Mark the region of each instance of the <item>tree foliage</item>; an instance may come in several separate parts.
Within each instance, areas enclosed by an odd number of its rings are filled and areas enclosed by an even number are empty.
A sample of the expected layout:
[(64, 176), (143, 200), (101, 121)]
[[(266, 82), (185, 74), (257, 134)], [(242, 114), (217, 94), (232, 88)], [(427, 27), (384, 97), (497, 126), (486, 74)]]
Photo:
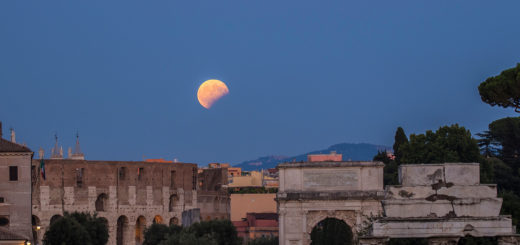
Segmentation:
[(395, 161), (398, 163), (400, 163), (400, 159), (402, 158), (402, 154), (400, 150), (400, 147), (408, 143), (408, 139), (402, 127), (398, 127), (395, 134), (393, 148), (395, 157)]
[(275, 236), (271, 236), (273, 237), (262, 237), (251, 240), (246, 244), (248, 245), (278, 245), (279, 243), (279, 238)]
[(163, 224), (159, 224), (155, 223), (145, 229), (144, 234), (144, 239), (143, 245), (156, 245), (160, 243), (162, 241), (167, 240), (170, 235), (179, 233), (182, 229), (182, 227), (175, 225), (173, 225), (169, 227)]
[(509, 107), (513, 107), (516, 112), (520, 112), (520, 62), (516, 67), (508, 69), (503, 71), (497, 76), (488, 78), (480, 84), (478, 88), (482, 101), (491, 105), (492, 106), (498, 106), (506, 108)]
[(102, 220), (94, 216), (83, 213), (73, 213), (71, 214), (65, 213), (64, 217), (60, 218), (51, 225), (45, 234), (43, 240), (46, 245), (64, 245), (68, 244), (85, 245), (91, 245), (106, 244), (108, 240), (108, 230)]
[(457, 162), (479, 162), (479, 149), (476, 140), (471, 137), (470, 131), (456, 124), (454, 125), (441, 127), (435, 132), (429, 130), (424, 134), (411, 134), (409, 142), (400, 146), (398, 151), (402, 154), (401, 163), (434, 163)]
[(85, 228), (89, 235), (92, 243), (94, 245), (107, 244), (109, 236), (106, 220), (97, 216), (97, 214), (92, 215), (85, 213), (74, 212), (69, 214), (68, 213), (64, 214), (74, 219)]
[(385, 165), (383, 171), (384, 185), (395, 185), (399, 184), (398, 181), (398, 165), (396, 161), (389, 158), (387, 155), (386, 151), (379, 151), (377, 155), (373, 157), (373, 161), (380, 161), (384, 163)]
[(515, 169), (519, 168), (520, 162), (520, 117), (508, 117), (494, 121), (489, 125), (488, 138), (494, 145), (498, 145), (500, 149), (496, 150), (496, 151), (501, 159), (510, 164)]
[(185, 228), (173, 225), (169, 227), (159, 224), (154, 224), (145, 230), (144, 238), (145, 237), (144, 245), (158, 245), (156, 244), (165, 245), (237, 245), (241, 244), (241, 240), (238, 236), (236, 229), (229, 220), (212, 220), (210, 221), (204, 221), (197, 223)]

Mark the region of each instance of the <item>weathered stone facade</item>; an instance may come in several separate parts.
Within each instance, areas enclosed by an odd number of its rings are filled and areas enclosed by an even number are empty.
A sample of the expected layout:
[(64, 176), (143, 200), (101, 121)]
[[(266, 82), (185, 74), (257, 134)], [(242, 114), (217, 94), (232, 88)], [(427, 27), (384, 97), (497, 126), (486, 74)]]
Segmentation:
[(198, 174), (199, 184), (197, 191), (198, 200), (197, 200), (200, 211), (201, 220), (222, 219), (230, 219), (231, 208), (230, 207), (230, 195), (225, 187), (227, 183), (228, 173), (227, 168), (211, 168), (207, 169), (204, 169)]
[(461, 237), (467, 236), (480, 237), (509, 237), (514, 240), (515, 231), (512, 225), (511, 216), (499, 216), (502, 203), (502, 199), (497, 197), (497, 185), (480, 184), (480, 171), (478, 163), (446, 163), (444, 164), (419, 164), (401, 165), (399, 169), (399, 180), (402, 185), (385, 187), (386, 196), (382, 203), (384, 211), (384, 216), (376, 220), (373, 224), (370, 236), (378, 237), (401, 238), (429, 238), (431, 244), (454, 244)]
[(330, 217), (344, 221), (352, 230), (355, 236), (364, 229), (364, 225), (372, 217), (380, 216), (382, 212), (381, 201), (384, 197), (383, 186), (383, 162), (308, 162), (306, 163), (287, 163), (279, 165), (280, 187), (277, 196), (279, 219), (279, 245), (305, 245), (311, 242), (310, 235), (313, 228), (321, 221)]
[(31, 221), (31, 210), (30, 201), (31, 185), (31, 161), (33, 154), (30, 149), (15, 143), (12, 130), (11, 142), (2, 138), (2, 130), (0, 121), (0, 234), (0, 243), (4, 243), (12, 237), (18, 237), (13, 240), (30, 240), (32, 236)]
[(378, 162), (308, 162), (306, 163), (287, 163), (279, 165), (280, 173), (280, 188), (277, 197), (279, 215), (280, 245), (306, 245), (311, 243), (310, 234), (313, 228), (321, 221), (327, 218), (334, 218), (344, 221), (353, 231), (355, 243), (366, 245), (382, 245), (392, 238), (428, 238), (429, 244), (436, 245), (455, 244), (463, 236), (484, 237), (498, 237), (498, 245), (519, 245), (519, 240), (512, 225), (511, 216), (499, 216), (502, 199), (497, 197), (497, 186), (480, 184), (479, 163), (456, 163), (401, 165), (399, 169), (400, 186), (387, 186), (383, 192), (383, 164)]
[[(37, 240), (41, 241), (43, 235), (53, 220), (67, 212), (97, 212), (98, 216), (106, 219), (110, 235), (108, 244), (113, 245), (141, 244), (144, 239), (143, 234), (144, 228), (154, 223), (175, 224), (181, 224), (183, 211), (197, 209), (199, 196), (197, 190), (197, 164), (181, 163), (136, 162), (112, 161), (97, 161), (54, 159), (44, 161), (46, 179), (42, 178), (40, 170), (40, 160), (34, 160), (32, 203), (33, 222), (42, 228), (37, 232)], [(229, 217), (229, 211), (226, 215), (220, 213), (214, 217)], [(220, 192), (215, 195), (223, 195), (228, 197), (227, 193)]]

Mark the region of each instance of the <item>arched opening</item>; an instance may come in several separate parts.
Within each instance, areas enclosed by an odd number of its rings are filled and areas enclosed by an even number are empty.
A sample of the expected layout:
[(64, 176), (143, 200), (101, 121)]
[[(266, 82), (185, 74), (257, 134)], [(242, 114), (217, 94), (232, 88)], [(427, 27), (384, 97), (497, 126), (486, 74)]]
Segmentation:
[(32, 216), (32, 226), (33, 242), (34, 240), (36, 244), (39, 244), (39, 239), (38, 233), (41, 228), (40, 220), (37, 216), (33, 215)]
[(125, 216), (120, 216), (117, 221), (116, 242), (117, 245), (125, 245), (125, 237), (127, 237), (128, 229), (128, 218)]
[(311, 245), (348, 245), (352, 244), (353, 234), (351, 229), (344, 221), (334, 218), (326, 218), (318, 223), (313, 229), (311, 233)]
[(178, 218), (174, 217), (172, 218), (171, 218), (169, 223), (170, 227), (172, 225), (179, 225), (179, 221)]
[(50, 225), (54, 224), (58, 219), (62, 218), (62, 216), (60, 215), (55, 215), (51, 217), (50, 221)]
[(174, 194), (170, 196), (169, 203), (169, 212), (173, 212), (174, 210), (175, 205), (178, 203), (179, 199), (178, 195)]
[(98, 196), (96, 201), (95, 204), (96, 211), (100, 212), (101, 211), (107, 211), (107, 204), (108, 196), (104, 193), (103, 193)]
[(136, 245), (140, 245), (143, 243), (144, 239), (144, 231), (146, 227), (146, 220), (144, 216), (139, 216), (136, 221), (135, 230), (135, 243)]
[(163, 224), (163, 219), (160, 215), (156, 215), (153, 220), (153, 223), (156, 224)]

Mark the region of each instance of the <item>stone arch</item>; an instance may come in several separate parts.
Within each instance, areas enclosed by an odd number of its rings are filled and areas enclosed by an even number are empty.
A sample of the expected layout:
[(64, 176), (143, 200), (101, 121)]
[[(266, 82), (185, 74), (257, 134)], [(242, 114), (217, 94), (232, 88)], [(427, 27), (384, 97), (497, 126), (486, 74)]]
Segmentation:
[(119, 217), (117, 221), (116, 236), (116, 244), (119, 245), (125, 245), (125, 241), (126, 243), (125, 237), (128, 237), (128, 218), (125, 216), (123, 215)]
[(154, 215), (153, 222), (155, 224), (163, 224), (164, 222), (163, 223), (163, 219), (160, 215), (156, 215), (155, 217)]
[(354, 241), (354, 237), (352, 229), (346, 222), (340, 219), (328, 217), (318, 222), (313, 228), (310, 235), (310, 241), (309, 241), (311, 245), (318, 244), (340, 244), (351, 245)]
[(141, 215), (136, 219), (135, 230), (135, 243), (136, 245), (140, 245), (143, 243), (144, 239), (144, 231), (146, 227), (146, 219), (145, 217)]
[(169, 223), (170, 227), (172, 225), (179, 225), (179, 221), (177, 217), (174, 217), (170, 219)]
[(101, 193), (97, 198), (95, 204), (95, 208), (97, 212), (106, 211), (107, 211), (108, 198), (107, 194), (103, 193)]
[(313, 229), (318, 223), (327, 218), (334, 218), (340, 220), (344, 222), (351, 228), (353, 233), (355, 234), (355, 229), (357, 221), (355, 211), (313, 211), (307, 213), (306, 217), (307, 225), (306, 230), (309, 237)]
[(53, 216), (52, 216), (50, 220), (50, 225), (54, 224), (55, 222), (61, 218), (62, 218), (62, 215), (57, 214)]
[(41, 222), (38, 216), (32, 215), (31, 222), (32, 220), (32, 229), (33, 241), (36, 241), (34, 242), (39, 243), (39, 231), (41, 228)]
[(169, 212), (173, 212), (176, 204), (178, 203), (179, 199), (178, 195), (176, 194), (174, 194), (170, 196), (169, 201)]

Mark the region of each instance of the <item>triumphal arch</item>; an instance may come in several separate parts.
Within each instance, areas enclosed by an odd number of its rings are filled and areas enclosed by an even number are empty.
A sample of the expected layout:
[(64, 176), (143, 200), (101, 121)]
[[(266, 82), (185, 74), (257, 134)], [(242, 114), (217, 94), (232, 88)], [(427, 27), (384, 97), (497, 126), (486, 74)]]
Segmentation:
[[(314, 162), (284, 163), (279, 165), (280, 187), (277, 196), (279, 219), (279, 245), (310, 245), (313, 239), (329, 235), (347, 234), (340, 238), (347, 244), (374, 245), (386, 244), (390, 239), (411, 238), (426, 238), (431, 245), (454, 245), (463, 237), (496, 237), (499, 245), (520, 245), (520, 240), (510, 216), (500, 214), (502, 199), (497, 196), (497, 186), (493, 184), (481, 184), (479, 163), (409, 164), (399, 166), (399, 185), (383, 187), (383, 163), (379, 162)], [(333, 226), (334, 231), (327, 233), (322, 231)], [(324, 223), (333, 220), (337, 223)]]
[(328, 218), (333, 218), (345, 222), (351, 230), (355, 241), (369, 223), (371, 219), (382, 215), (382, 207), (381, 202), (384, 198), (383, 175), (384, 164), (380, 162), (302, 162), (300, 163), (286, 163), (278, 165), (280, 180), (279, 191), (277, 195), (279, 218), (279, 237), (280, 245), (306, 245), (311, 243), (311, 232), (320, 222)]

